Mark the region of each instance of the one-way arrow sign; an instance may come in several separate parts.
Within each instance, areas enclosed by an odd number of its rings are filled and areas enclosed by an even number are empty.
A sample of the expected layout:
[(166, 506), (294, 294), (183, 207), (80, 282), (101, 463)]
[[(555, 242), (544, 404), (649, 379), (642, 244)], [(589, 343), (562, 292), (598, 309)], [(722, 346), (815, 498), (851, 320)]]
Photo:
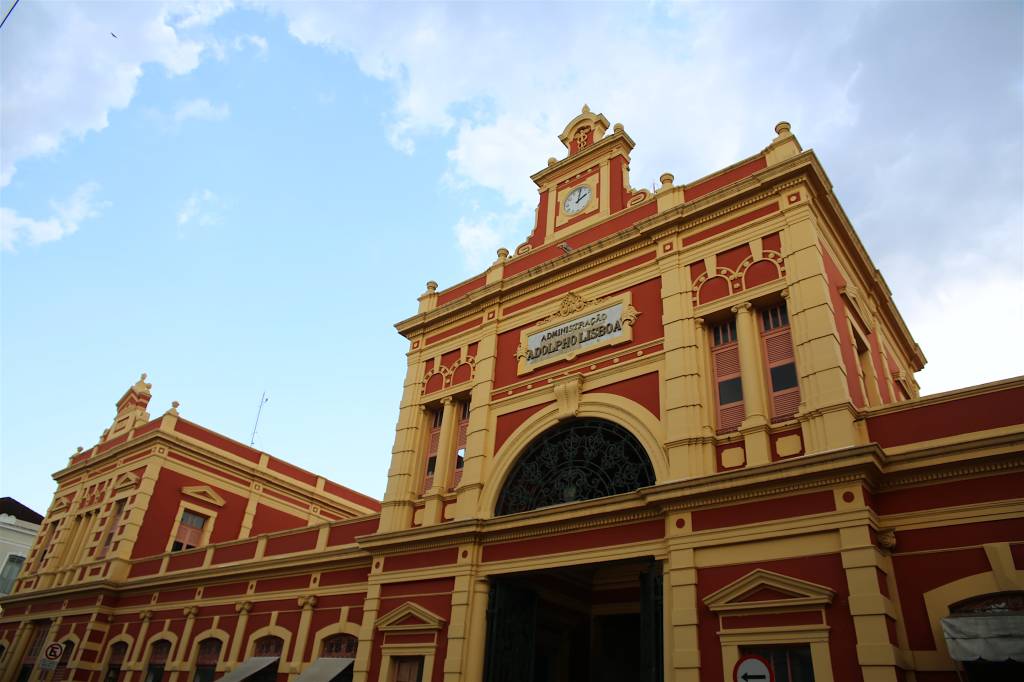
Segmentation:
[(768, 661), (758, 656), (751, 655), (747, 655), (740, 658), (735, 665), (733, 672), (733, 678), (734, 682), (776, 682)]

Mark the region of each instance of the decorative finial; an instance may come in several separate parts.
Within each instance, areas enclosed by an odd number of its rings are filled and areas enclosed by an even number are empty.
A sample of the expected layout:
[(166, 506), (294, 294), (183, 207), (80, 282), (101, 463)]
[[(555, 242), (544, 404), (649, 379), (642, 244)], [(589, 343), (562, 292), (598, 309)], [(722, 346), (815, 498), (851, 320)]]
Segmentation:
[(84, 450), (83, 446), (77, 446), (76, 450), (76, 454), (79, 453), (80, 453)]
[(499, 260), (502, 261), (506, 260), (509, 254), (508, 249), (502, 247), (497, 250), (497, 255)]
[(661, 190), (668, 189), (673, 186), (674, 176), (673, 174), (667, 172), (660, 175), (660, 180), (662, 184)]
[(775, 132), (780, 136), (785, 134), (790, 133), (791, 127), (790, 123), (786, 121), (781, 121), (775, 125)]
[(547, 164), (549, 167), (554, 165), (557, 163), (557, 159), (554, 157), (549, 157), (547, 161)]
[(432, 280), (431, 280), (426, 283), (426, 288), (428, 293), (432, 293), (435, 292), (438, 286), (438, 283)]
[(624, 127), (623, 124), (619, 123), (615, 123), (613, 127), (613, 132), (615, 133), (619, 133), (624, 131)]
[(143, 382), (147, 379), (147, 375), (148, 376), (146, 372), (142, 372), (140, 377), (140, 381)]
[(582, 108), (582, 113), (587, 114), (587, 113), (591, 113), (591, 111), (588, 105), (584, 104)]
[(173, 415), (175, 416), (179, 414), (177, 409), (180, 405), (179, 401), (172, 401), (171, 406), (165, 414), (169, 415)]

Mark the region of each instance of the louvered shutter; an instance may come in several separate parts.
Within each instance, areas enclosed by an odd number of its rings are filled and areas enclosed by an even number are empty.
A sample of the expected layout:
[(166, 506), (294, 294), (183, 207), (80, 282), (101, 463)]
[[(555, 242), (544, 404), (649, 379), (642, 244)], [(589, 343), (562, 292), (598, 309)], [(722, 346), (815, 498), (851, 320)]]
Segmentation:
[(742, 398), (742, 391), (739, 392), (740, 400), (731, 400), (728, 391), (740, 381), (740, 364), (738, 344), (734, 340), (718, 346), (713, 349), (712, 356), (715, 386), (715, 396), (718, 426), (717, 431), (721, 433), (735, 431), (743, 421), (745, 414), (744, 402)]
[(796, 414), (800, 401), (800, 391), (796, 374), (795, 361), (791, 331), (784, 305), (763, 312), (762, 337), (771, 401), (772, 421), (786, 420)]
[(461, 480), (463, 469), (463, 464), (467, 438), (469, 416), (468, 403), (462, 407), (462, 416), (458, 424), (456, 444), (456, 459), (452, 486), (453, 488), (457, 486)]

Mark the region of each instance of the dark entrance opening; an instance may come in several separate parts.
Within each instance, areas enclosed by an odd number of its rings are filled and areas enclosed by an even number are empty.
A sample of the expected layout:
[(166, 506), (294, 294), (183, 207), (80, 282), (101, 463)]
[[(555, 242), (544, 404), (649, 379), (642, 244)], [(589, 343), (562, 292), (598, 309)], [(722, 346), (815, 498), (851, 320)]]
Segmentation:
[(484, 682), (608, 682), (626, 680), (641, 682), (662, 682), (663, 676), (661, 565), (650, 559), (568, 567), (496, 577), (492, 579), (488, 613), (488, 633)]

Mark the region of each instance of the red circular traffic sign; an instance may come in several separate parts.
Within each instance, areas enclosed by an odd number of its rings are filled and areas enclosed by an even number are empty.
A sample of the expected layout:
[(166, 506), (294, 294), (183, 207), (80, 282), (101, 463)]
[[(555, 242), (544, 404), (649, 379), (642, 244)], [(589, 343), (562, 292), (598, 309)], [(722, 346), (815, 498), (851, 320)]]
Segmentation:
[(45, 658), (49, 660), (59, 660), (65, 650), (61, 643), (54, 642), (47, 646), (44, 653)]

